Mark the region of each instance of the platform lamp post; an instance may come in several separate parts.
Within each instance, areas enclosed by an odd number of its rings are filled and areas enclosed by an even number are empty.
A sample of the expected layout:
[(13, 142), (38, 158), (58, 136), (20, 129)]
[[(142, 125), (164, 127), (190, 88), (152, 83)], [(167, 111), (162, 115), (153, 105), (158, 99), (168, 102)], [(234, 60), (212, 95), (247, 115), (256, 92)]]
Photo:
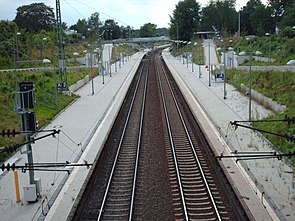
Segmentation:
[(92, 91), (92, 95), (94, 95), (94, 84), (93, 77), (94, 79), (93, 74), (93, 68), (92, 70), (93, 64), (93, 57), (91, 45), (89, 43), (90, 48), (89, 52), (90, 62), (90, 71), (91, 77)]
[(88, 66), (86, 67), (88, 67), (90, 63), (90, 75), (91, 79), (92, 91), (91, 93), (93, 96), (94, 92), (94, 84), (93, 80), (92, 65), (92, 59), (91, 46), (90, 44), (86, 45), (89, 47), (89, 52), (88, 54), (88, 50), (86, 50), (82, 51), (86, 54), (86, 58), (88, 62), (87, 64)]
[[(210, 75), (211, 68), (210, 57), (210, 42), (207, 42), (209, 43), (205, 45), (204, 43), (203, 45), (204, 49), (206, 47), (208, 47), (208, 52), (209, 56), (208, 61), (209, 65), (208, 66), (209, 70), (208, 68), (209, 72), (209, 86), (211, 86), (211, 75), (210, 77), (211, 73)], [(207, 64), (206, 67), (207, 69)]]
[(265, 34), (265, 35), (269, 37), (269, 58), (268, 59), (270, 63), (271, 61), (271, 31)]
[[(109, 65), (110, 77), (112, 77), (111, 72), (111, 61), (112, 57), (111, 54), (111, 45), (110, 43), (108, 48), (109, 50)], [(112, 41), (112, 30), (110, 27), (109, 32), (109, 37), (111, 43)]]
[(219, 40), (224, 43), (223, 55), (223, 59), (224, 75), (224, 80), (223, 78), (224, 82), (224, 97), (222, 98), (226, 99), (227, 92), (226, 89), (226, 48), (225, 41), (223, 39)]
[(75, 67), (77, 63), (77, 58), (79, 55), (79, 53), (77, 52), (73, 52), (73, 56), (75, 57)]
[(17, 32), (15, 37), (16, 39), (16, 61), (19, 61), (19, 54), (18, 45), (19, 47), (18, 42), (18, 36), (22, 34), (19, 32)]
[(44, 55), (43, 51), (45, 46), (45, 41), (48, 39), (44, 37), (43, 39), (42, 37), (42, 42), (41, 55), (41, 59), (43, 59), (44, 58), (43, 53)]
[(191, 56), (192, 68), (192, 72), (194, 72), (194, 54), (193, 50)]
[(251, 39), (252, 38), (248, 37), (245, 39), (248, 41), (250, 41), (250, 45), (249, 60), (249, 121), (251, 121), (251, 112), (252, 110), (251, 111), (252, 107), (251, 103), (252, 97), (251, 98), (252, 83), (252, 77), (251, 68), (252, 54)]

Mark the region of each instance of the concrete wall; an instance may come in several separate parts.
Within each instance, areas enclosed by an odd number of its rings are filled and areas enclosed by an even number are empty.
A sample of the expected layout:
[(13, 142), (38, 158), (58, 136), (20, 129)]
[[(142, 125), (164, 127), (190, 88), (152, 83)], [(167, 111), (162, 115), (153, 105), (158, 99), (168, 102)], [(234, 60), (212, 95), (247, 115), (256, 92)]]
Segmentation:
[[(239, 56), (235, 56), (238, 58), (236, 58), (237, 60), (239, 65), (243, 64), (245, 61), (249, 61), (250, 58), (249, 55), (245, 55), (241, 56), (241, 55)], [(265, 62), (269, 62), (269, 58), (265, 57), (257, 56), (253, 55), (252, 58), (252, 60), (257, 61)], [(273, 62), (276, 60), (272, 58), (271, 57), (270, 61)]]
[[(252, 89), (251, 90), (251, 96), (253, 99), (261, 104), (265, 107), (275, 112), (275, 113), (279, 113), (283, 112), (288, 108), (284, 105), (281, 105), (269, 98)], [(241, 90), (249, 93), (249, 88), (246, 86), (242, 84), (240, 86)]]
[[(288, 66), (287, 65), (285, 66), (251, 66), (251, 69), (255, 71), (271, 71), (288, 72), (295, 72), (295, 66), (290, 66), (292, 65)], [(249, 66), (238, 66), (237, 69), (244, 70), (249, 70)]]
[(69, 91), (74, 92), (83, 86), (87, 83), (88, 83), (90, 79), (88, 75), (87, 76), (80, 80), (76, 83), (75, 84), (70, 86), (69, 89)]

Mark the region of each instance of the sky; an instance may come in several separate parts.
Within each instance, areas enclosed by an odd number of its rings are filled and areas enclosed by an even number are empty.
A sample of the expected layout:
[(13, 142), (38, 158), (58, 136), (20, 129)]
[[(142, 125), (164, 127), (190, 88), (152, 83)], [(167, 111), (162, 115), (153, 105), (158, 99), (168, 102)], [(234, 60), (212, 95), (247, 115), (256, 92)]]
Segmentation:
[[(174, 9), (179, 0), (60, 0), (62, 22), (66, 22), (68, 26), (75, 24), (80, 19), (87, 19), (95, 12), (99, 12), (101, 21), (108, 19), (114, 19), (121, 26), (125, 26), (129, 25), (135, 29), (138, 29), (145, 24), (150, 22), (157, 25), (158, 28), (169, 27), (170, 18), (169, 15), (172, 15)], [(55, 8), (55, 0), (0, 0), (0, 20), (13, 20), (15, 17), (17, 8), (23, 5), (28, 5), (34, 3), (38, 3), (42, 2), (54, 9), (54, 13), (56, 13)], [(249, 0), (236, 0), (236, 10), (246, 5)], [(197, 0), (203, 8), (208, 4), (209, 0)], [(267, 3), (267, 0), (262, 0), (263, 5)]]

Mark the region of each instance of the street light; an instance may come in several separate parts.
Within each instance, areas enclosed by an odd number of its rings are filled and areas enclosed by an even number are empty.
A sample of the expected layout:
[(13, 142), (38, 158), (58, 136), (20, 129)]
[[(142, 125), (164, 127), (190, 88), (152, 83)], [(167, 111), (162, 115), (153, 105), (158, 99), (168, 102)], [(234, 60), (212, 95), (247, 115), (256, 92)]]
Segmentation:
[(45, 41), (48, 39), (44, 37), (43, 39), (42, 37), (42, 42), (41, 55), (41, 59), (43, 59), (43, 52), (45, 44)]
[(205, 47), (208, 46), (208, 48), (209, 60), (208, 61), (209, 65), (208, 69), (209, 67), (209, 86), (211, 86), (211, 70), (210, 55), (210, 49), (211, 45), (209, 41), (207, 45), (205, 45)]
[(77, 62), (77, 56), (79, 56), (79, 53), (77, 52), (73, 52), (73, 54), (75, 57), (75, 66)]
[(16, 61), (20, 60), (19, 59), (19, 55), (18, 44), (18, 35), (22, 35), (20, 34), (22, 33), (18, 32), (16, 34)]
[(250, 56), (249, 61), (250, 59), (249, 64), (249, 121), (251, 121), (251, 98), (252, 82), (251, 66), (252, 54), (251, 39), (252, 38), (248, 37), (246, 38), (247, 42), (249, 39), (250, 43), (250, 53), (249, 51)]
[(94, 93), (94, 84), (93, 80), (92, 65), (92, 61), (93, 59), (91, 51), (91, 46), (92, 45), (88, 44), (89, 49), (90, 47), (89, 52), (90, 53), (87, 53), (89, 51), (85, 50), (82, 52), (86, 52), (87, 54), (86, 54), (88, 62), (88, 66), (90, 62), (90, 73), (91, 77), (92, 91), (92, 96)]
[(268, 59), (270, 63), (271, 61), (271, 55), (270, 57), (271, 53), (271, 32), (264, 34), (269, 37), (269, 59)]
[(226, 89), (226, 47), (225, 43), (222, 39), (219, 41), (224, 42), (223, 58), (224, 75), (223, 79), (224, 81), (224, 99), (226, 99), (227, 92)]

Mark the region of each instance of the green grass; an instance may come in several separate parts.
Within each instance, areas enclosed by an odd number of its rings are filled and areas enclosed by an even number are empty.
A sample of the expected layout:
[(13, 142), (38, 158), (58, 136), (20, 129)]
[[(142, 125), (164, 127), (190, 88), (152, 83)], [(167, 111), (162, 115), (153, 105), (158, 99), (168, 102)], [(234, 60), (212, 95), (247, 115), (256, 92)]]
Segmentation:
[(277, 61), (273, 62), (252, 62), (252, 65), (260, 65), (264, 66), (273, 65), (286, 65), (286, 63), (290, 60), (294, 59), (295, 49), (295, 38), (284, 38), (273, 35), (271, 37), (271, 42), (269, 41), (269, 37), (263, 36), (265, 37), (254, 37), (251, 41), (251, 42), (246, 40), (245, 37), (240, 37), (235, 39), (233, 47), (237, 53), (243, 51), (247, 52), (251, 51), (253, 52), (258, 51), (263, 52), (261, 56), (265, 57), (269, 57), (269, 46), (271, 46), (271, 52), (270, 57), (275, 59)]
[[(291, 72), (258, 71), (252, 71), (252, 88), (257, 91), (270, 98), (276, 101), (280, 104), (287, 106), (287, 110), (283, 113), (278, 114), (271, 116), (265, 119), (271, 120), (274, 119), (284, 119), (286, 115), (290, 117), (295, 117), (295, 74)], [(295, 135), (295, 124), (289, 124), (281, 122), (283, 123), (254, 123), (254, 127), (280, 134), (290, 134)], [(264, 134), (268, 140), (272, 143), (275, 149), (284, 153), (288, 153), (290, 151), (295, 151), (295, 143), (290, 142), (283, 138), (274, 135)], [(249, 85), (249, 78), (248, 71), (228, 70), (227, 73), (227, 78), (228, 82), (238, 88), (241, 83), (247, 86)], [(293, 164), (295, 163), (295, 159), (292, 159)]]
[[(56, 95), (53, 71), (41, 71), (39, 72), (32, 72), (16, 73), (12, 72), (4, 73), (0, 73), (0, 130), (15, 129), (18, 131), (20, 128), (20, 120), (18, 115), (14, 111), (14, 94), (18, 89), (17, 82), (33, 82), (35, 89), (34, 94), (36, 102), (35, 108), (32, 111), (36, 112), (38, 123), (40, 128), (47, 124), (59, 112), (63, 109), (75, 99), (77, 98), (77, 95), (68, 96), (58, 93), (58, 107), (56, 104)], [(89, 74), (89, 70), (79, 70), (68, 72), (68, 85), (71, 85)], [(4, 147), (9, 145), (18, 143), (23, 141), (23, 138), (14, 138), (0, 137), (0, 147)], [(0, 156), (0, 162), (9, 155), (4, 154)]]
[(116, 56), (120, 53), (124, 53), (124, 56), (129, 56), (137, 52), (138, 50), (139, 49), (132, 48), (125, 44), (119, 44), (121, 45), (116, 45), (113, 47), (112, 54), (112, 62), (115, 62), (116, 58)]
[[(183, 47), (179, 47), (177, 52), (176, 48), (171, 52), (173, 56), (177, 57), (178, 56), (188, 53), (193, 53), (193, 57), (194, 63), (198, 64), (200, 59), (200, 63), (201, 65), (205, 64), (204, 57), (204, 49), (202, 45), (203, 40), (198, 40), (194, 41), (190, 44)], [(194, 45), (194, 43), (195, 42), (198, 44)]]

